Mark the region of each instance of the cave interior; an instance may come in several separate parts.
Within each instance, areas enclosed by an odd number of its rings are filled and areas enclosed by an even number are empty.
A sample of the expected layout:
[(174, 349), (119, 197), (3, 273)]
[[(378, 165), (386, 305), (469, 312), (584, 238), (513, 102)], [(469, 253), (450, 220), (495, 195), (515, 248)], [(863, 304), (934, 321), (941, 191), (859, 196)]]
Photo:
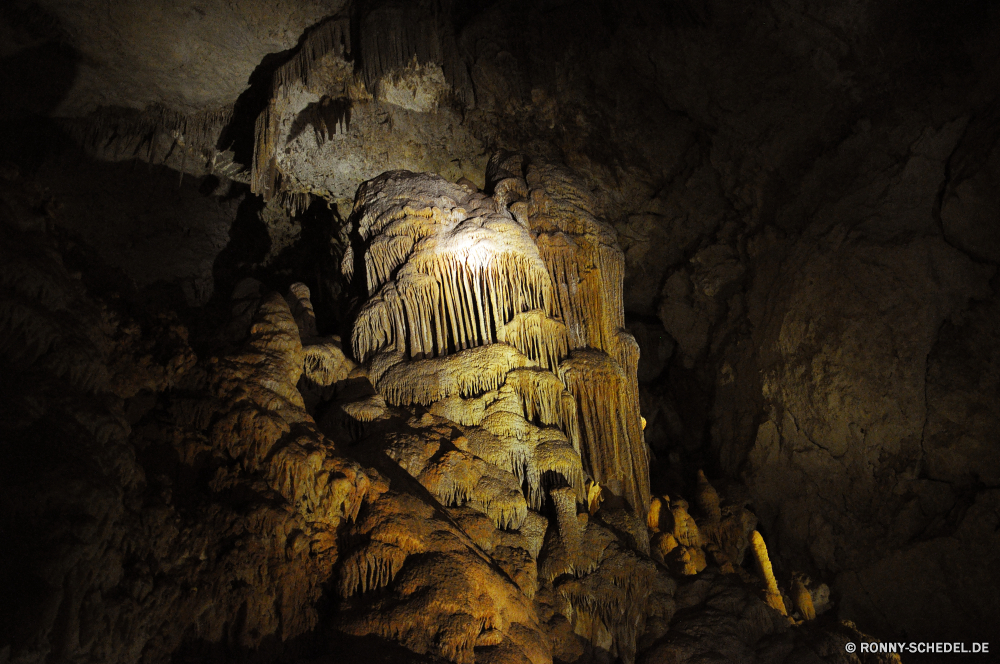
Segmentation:
[(0, 534), (0, 664), (119, 663), (791, 664), (990, 661), (1000, 625), (1000, 5), (986, 0), (745, 0), (154, 0), (9, 0), (0, 7)]

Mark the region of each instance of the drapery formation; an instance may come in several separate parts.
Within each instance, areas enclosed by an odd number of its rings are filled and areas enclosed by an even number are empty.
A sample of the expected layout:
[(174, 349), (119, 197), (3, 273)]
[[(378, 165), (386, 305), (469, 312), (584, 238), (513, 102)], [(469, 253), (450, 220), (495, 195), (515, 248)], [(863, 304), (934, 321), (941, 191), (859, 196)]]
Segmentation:
[[(642, 519), (649, 501), (648, 468), (638, 409), (636, 374), (639, 348), (623, 328), (622, 289), (623, 259), (611, 228), (594, 217), (583, 188), (562, 172), (548, 167), (530, 168), (526, 180), (515, 173), (496, 184), (493, 198), (435, 176), (397, 171), (373, 179), (359, 189), (352, 218), (352, 241), (341, 267), (363, 299), (350, 339), (355, 357), (368, 366), (371, 381), (390, 405), (418, 405), (468, 428), (469, 452), (512, 475), (523, 488), (528, 505), (538, 510), (553, 488), (568, 487), (579, 502), (585, 502), (584, 478), (588, 475), (624, 497)], [(448, 491), (447, 500), (475, 499), (462, 492)]]

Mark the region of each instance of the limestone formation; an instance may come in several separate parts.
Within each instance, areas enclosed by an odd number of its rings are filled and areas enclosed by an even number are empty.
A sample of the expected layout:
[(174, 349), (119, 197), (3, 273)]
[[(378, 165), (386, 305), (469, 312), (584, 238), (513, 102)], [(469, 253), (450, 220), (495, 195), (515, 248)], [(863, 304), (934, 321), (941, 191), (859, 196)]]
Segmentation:
[(795, 607), (803, 620), (814, 620), (816, 617), (816, 611), (810, 590), (807, 587), (805, 581), (799, 575), (793, 576), (792, 587), (792, 596)]
[(1000, 15), (991, 2), (759, 2), (348, 0), (148, 2), (144, 0), (15, 0), (0, 7), (0, 560), (0, 663), (393, 662), (527, 663), (891, 662), (895, 654), (847, 653), (847, 642), (984, 642), (1000, 631), (1000, 461), (995, 438), (1000, 426), (1000, 185)]
[[(357, 240), (344, 255), (343, 269), (366, 297), (353, 327), (352, 344), (356, 358), (371, 365), (372, 382), (389, 403), (400, 406), (420, 404), (463, 425), (477, 428), (468, 435), (473, 453), (527, 481), (529, 503), (538, 510), (545, 495), (543, 480), (549, 474), (563, 479), (583, 498), (583, 472), (625, 488), (633, 506), (645, 505), (647, 473), (635, 397), (635, 352), (621, 329), (621, 300), (597, 279), (574, 289), (570, 298), (562, 275), (562, 305), (555, 294), (552, 267), (542, 259), (535, 237), (497, 200), (436, 178), (406, 173), (391, 173), (364, 184), (359, 190), (354, 213)], [(612, 257), (607, 269), (615, 270), (613, 238), (586, 209), (566, 206), (559, 217), (570, 232), (603, 232), (606, 244), (592, 251)], [(607, 344), (619, 360), (595, 349), (569, 350), (594, 341)], [(563, 324), (566, 315), (599, 327), (584, 337), (580, 323)], [(570, 253), (559, 259), (565, 267), (590, 258)]]
[(755, 530), (752, 535), (751, 544), (760, 573), (766, 584), (765, 599), (768, 605), (787, 616), (787, 611), (773, 572), (766, 546), (760, 533)]
[(697, 489), (696, 502), (703, 516), (709, 523), (716, 524), (721, 520), (721, 514), (720, 501), (718, 493), (715, 489), (708, 481), (703, 471), (699, 470), (697, 476), (698, 485)]

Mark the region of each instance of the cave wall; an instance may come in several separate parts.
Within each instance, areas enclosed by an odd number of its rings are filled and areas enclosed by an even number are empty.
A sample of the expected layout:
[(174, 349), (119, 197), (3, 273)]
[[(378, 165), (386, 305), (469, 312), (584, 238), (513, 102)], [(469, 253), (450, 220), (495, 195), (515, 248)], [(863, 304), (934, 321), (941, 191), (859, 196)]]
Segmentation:
[[(596, 215), (613, 223), (626, 258), (624, 313), (643, 351), (639, 374), (646, 437), (654, 456), (653, 486), (690, 486), (695, 469), (745, 483), (780, 572), (806, 571), (832, 583), (841, 616), (886, 636), (971, 639), (996, 632), (996, 540), (998, 393), (996, 336), (998, 237), (997, 14), (987, 3), (836, 2), (817, 9), (790, 2), (625, 4), (496, 2), (474, 7), (429, 3), (405, 11), (393, 3), (276, 5), (205, 3), (185, 11), (166, 3), (149, 12), (119, 1), (106, 16), (55, 0), (4, 9), (3, 77), (26, 92), (3, 110), (8, 161), (43, 185), (62, 210), (35, 218), (86, 243), (145, 294), (153, 286), (180, 290), (184, 308), (228, 296), (241, 277), (255, 275), (282, 288), (300, 278), (334, 303), (340, 287), (323, 261), (335, 262), (356, 187), (390, 168), (429, 171), (482, 186), (486, 160), (498, 148), (568, 165), (593, 193)], [(255, 158), (273, 156), (282, 192), (252, 192)], [(317, 22), (347, 24), (351, 38), (295, 60), (321, 41)], [(25, 80), (24, 61), (52, 61), (58, 75)], [(267, 108), (276, 128), (267, 146), (258, 141), (253, 127)], [(289, 62), (310, 62), (309, 76), (279, 74)], [(365, 27), (390, 35), (381, 46)], [(316, 214), (334, 219), (318, 230)]]

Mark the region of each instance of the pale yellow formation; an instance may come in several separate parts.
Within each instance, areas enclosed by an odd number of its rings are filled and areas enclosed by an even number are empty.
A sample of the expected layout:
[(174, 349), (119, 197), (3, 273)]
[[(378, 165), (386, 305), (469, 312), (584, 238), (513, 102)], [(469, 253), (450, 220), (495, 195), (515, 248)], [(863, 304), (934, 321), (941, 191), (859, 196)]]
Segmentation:
[(387, 405), (383, 397), (379, 394), (374, 394), (358, 400), (344, 403), (340, 406), (349, 416), (361, 422), (371, 422), (383, 418), (387, 413)]
[[(665, 561), (671, 569), (680, 574), (689, 575), (700, 573), (708, 565), (703, 547), (704, 542), (697, 524), (688, 511), (686, 501), (678, 498), (671, 501), (664, 499), (659, 516), (660, 528), (665, 527), (665, 521), (669, 521), (672, 527), (669, 538), (665, 537), (658, 538), (659, 549), (665, 556)], [(669, 509), (669, 519), (663, 512)]]
[(285, 299), (296, 322), (303, 344), (307, 344), (311, 338), (318, 336), (318, 333), (314, 309), (311, 300), (311, 294), (309, 289), (305, 284), (295, 283), (290, 286)]
[(368, 505), (357, 521), (341, 558), (337, 589), (343, 598), (353, 597), (354, 610), (338, 614), (336, 628), (356, 636), (375, 635), (393, 640), (415, 652), (426, 653), (460, 664), (483, 662), (478, 648), (492, 643), (510, 654), (511, 661), (551, 664), (551, 655), (529, 598), (497, 568), (496, 559), (504, 560), (504, 552), (494, 549), (494, 558), (487, 557), (474, 545), (473, 540), (431, 503), (411, 494), (389, 491)]
[(580, 435), (576, 400), (556, 374), (541, 368), (524, 367), (512, 370), (508, 373), (500, 396), (504, 397), (503, 390), (508, 389), (518, 397), (525, 420), (537, 421), (544, 425), (554, 425), (564, 432), (579, 453)]
[[(597, 221), (570, 181), (556, 177), (550, 182), (572, 190), (546, 199), (549, 180), (539, 180), (531, 187), (516, 178), (502, 188), (509, 201), (430, 176), (396, 171), (363, 184), (355, 200), (351, 246), (346, 251), (341, 268), (363, 300), (350, 337), (354, 357), (366, 367), (372, 384), (390, 407), (419, 405), (461, 427), (461, 448), (417, 469), (406, 466), (444, 505), (466, 505), (489, 514), (497, 527), (514, 529), (526, 521), (525, 509), (541, 509), (548, 496), (557, 504), (564, 544), (572, 549), (605, 490), (625, 498), (635, 511), (648, 504), (648, 465), (639, 414), (636, 375), (638, 345), (624, 330), (621, 291), (623, 259), (609, 226)], [(496, 478), (477, 465), (483, 462), (496, 468)], [(553, 242), (563, 242), (566, 251), (552, 251)], [(508, 477), (524, 492), (514, 496)], [(587, 513), (577, 517), (577, 504), (587, 505)]]
[(816, 617), (816, 612), (813, 601), (812, 596), (801, 575), (797, 574), (793, 576), (792, 591), (792, 598), (797, 610), (804, 620), (814, 620)]
[(588, 512), (591, 516), (596, 513), (604, 499), (599, 482), (587, 481), (587, 498)]
[[(614, 229), (596, 218), (589, 189), (562, 168), (544, 165), (530, 165), (524, 184), (529, 194), (510, 208), (519, 210), (536, 236), (539, 252), (551, 276), (554, 312), (566, 325), (571, 350), (571, 369), (559, 368), (560, 377), (578, 400), (581, 413), (582, 447), (585, 466), (595, 479), (626, 498), (639, 518), (649, 502), (648, 460), (642, 434), (642, 423), (639, 413), (637, 373), (639, 350), (634, 338), (624, 330), (622, 295), (624, 256), (618, 246)], [(518, 188), (508, 184), (507, 197)], [(602, 351), (610, 361), (601, 358), (594, 351)], [(585, 384), (588, 379), (595, 379), (591, 388)], [(600, 405), (595, 398), (611, 404)]]
[(576, 399), (579, 410), (582, 457), (595, 480), (616, 487), (633, 507), (649, 505), (648, 462), (644, 449), (635, 450), (636, 440), (641, 448), (642, 438), (638, 415), (638, 401), (635, 392), (629, 389), (629, 379), (622, 367), (605, 353), (595, 349), (575, 350), (559, 367), (559, 377)]
[(467, 505), (489, 516), (498, 529), (518, 529), (523, 524), (527, 513), (527, 505), (519, 485), (512, 474), (461, 451), (451, 451), (428, 464), (416, 478), (444, 505)]
[(580, 457), (561, 431), (551, 428), (539, 428), (525, 421), (520, 415), (501, 411), (488, 416), (479, 427), (469, 429), (467, 434), (469, 451), (481, 459), (513, 473), (526, 488), (528, 502), (533, 509), (540, 509), (546, 493), (542, 482), (547, 472), (564, 478), (581, 502), (584, 498), (584, 482)]
[(657, 497), (653, 497), (650, 502), (650, 506), (647, 516), (647, 527), (654, 532), (659, 532), (662, 530), (661, 526), (662, 516), (665, 506), (668, 513), (669, 511), (669, 502), (665, 502), (663, 498)]
[(563, 323), (548, 316), (544, 311), (538, 309), (519, 313), (498, 330), (498, 341), (511, 344), (542, 367), (551, 371), (555, 371), (560, 362), (569, 352), (569, 341), (568, 330)]
[[(358, 232), (364, 243), (365, 283), (369, 300), (356, 321), (353, 340), (356, 357), (362, 361), (382, 350), (405, 352), (411, 357), (437, 356), (498, 341), (499, 331), (523, 312), (551, 310), (549, 277), (530, 233), (505, 211), (499, 212), (491, 199), (439, 179), (396, 172), (371, 180), (360, 187), (355, 207), (365, 210), (358, 221)], [(529, 339), (531, 316), (514, 324), (510, 339), (541, 359), (565, 355), (565, 343), (557, 337)], [(352, 247), (343, 259), (344, 274), (353, 280), (357, 258)], [(534, 331), (547, 332), (555, 325), (541, 324), (535, 315)], [(442, 183), (448, 187), (452, 200), (441, 195)]]
[(327, 387), (347, 378), (357, 365), (345, 356), (337, 341), (316, 340), (316, 342), (303, 347), (303, 371), (305, 376), (316, 385), (323, 387)]
[(493, 344), (464, 350), (454, 355), (422, 360), (404, 361), (400, 356), (382, 355), (398, 360), (387, 368), (374, 364), (371, 376), (374, 385), (392, 405), (418, 404), (427, 406), (435, 402), (455, 396), (466, 398), (496, 390), (503, 385), (512, 369), (528, 366), (530, 361), (515, 348), (504, 344)]
[(766, 600), (769, 606), (779, 611), (784, 615), (788, 614), (775, 578), (769, 558), (766, 546), (762, 537), (758, 531), (754, 530), (751, 537), (751, 546), (754, 552), (758, 565), (759, 570), (766, 584)]

